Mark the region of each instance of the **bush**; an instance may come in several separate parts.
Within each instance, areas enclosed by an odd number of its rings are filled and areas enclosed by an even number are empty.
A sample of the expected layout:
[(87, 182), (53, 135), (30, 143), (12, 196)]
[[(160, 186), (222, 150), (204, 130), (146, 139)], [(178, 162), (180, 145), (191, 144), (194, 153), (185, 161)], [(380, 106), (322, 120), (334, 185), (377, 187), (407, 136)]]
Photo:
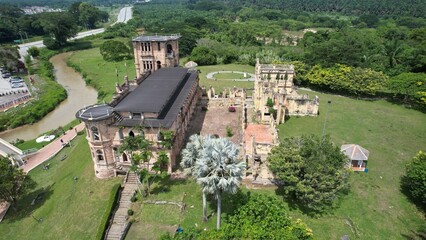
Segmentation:
[(228, 126), (226, 127), (227, 137), (232, 137), (234, 135), (231, 127)]
[(60, 48), (60, 44), (58, 42), (51, 38), (45, 38), (43, 39), (43, 43), (48, 49), (52, 50), (56, 50)]
[(132, 196), (131, 198), (131, 202), (136, 202), (138, 200), (136, 196)]
[(426, 153), (421, 151), (419, 152), (406, 167), (406, 174), (402, 178), (402, 186), (407, 192), (409, 196), (413, 201), (417, 202), (422, 205), (423, 209), (426, 209)]
[(134, 211), (131, 209), (128, 209), (127, 213), (130, 217), (131, 216), (134, 214)]
[(117, 203), (117, 201), (121, 187), (121, 183), (116, 183), (118, 184), (114, 185), (111, 191), (106, 208), (106, 209), (100, 221), (101, 222), (98, 228), (96, 239), (104, 239), (105, 232), (109, 225), (109, 219), (111, 218), (113, 210), (114, 210)]
[(36, 58), (40, 55), (40, 51), (37, 47), (33, 46), (31, 47), (27, 50), (28, 54), (35, 58)]

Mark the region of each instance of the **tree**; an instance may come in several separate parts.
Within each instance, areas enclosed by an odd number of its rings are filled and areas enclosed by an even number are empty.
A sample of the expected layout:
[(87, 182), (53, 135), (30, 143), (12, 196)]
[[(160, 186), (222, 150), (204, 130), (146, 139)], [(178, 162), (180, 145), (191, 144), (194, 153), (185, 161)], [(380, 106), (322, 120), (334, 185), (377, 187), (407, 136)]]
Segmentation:
[(341, 153), (339, 148), (332, 143), (328, 137), (321, 138), (313, 135), (308, 136), (285, 138), (278, 146), (274, 147), (268, 157), (269, 167), (276, 177), (281, 183), (286, 194), (294, 199), (304, 207), (315, 212), (322, 212), (333, 206), (337, 203), (338, 196), (348, 190), (349, 184), (348, 182), (350, 170), (346, 167), (349, 161), (346, 156)]
[(0, 200), (10, 202), (14, 206), (16, 206), (17, 199), (35, 187), (36, 183), (32, 180), (30, 176), (26, 175), (22, 170), (12, 165), (11, 160), (5, 157), (0, 156)]
[(242, 179), (243, 172), (246, 166), (244, 161), (238, 161), (238, 155), (239, 151), (237, 146), (226, 138), (212, 138), (203, 143), (203, 148), (201, 152), (201, 158), (195, 162), (194, 171), (197, 181), (202, 187), (204, 192), (212, 194), (217, 198), (217, 229), (219, 229), (221, 224), (221, 214), (222, 194), (223, 192), (236, 193)]
[(407, 190), (409, 197), (413, 199), (414, 201), (418, 202), (422, 205), (425, 210), (426, 208), (426, 153), (420, 150), (417, 155), (413, 158), (411, 162), (406, 165), (406, 172), (402, 179), (402, 187)]
[(189, 58), (190, 60), (195, 62), (199, 65), (201, 66), (204, 65), (212, 65), (216, 64), (217, 60), (216, 57), (216, 53), (214, 52), (210, 49), (206, 47), (195, 47), (192, 51), (192, 52)]
[[(152, 156), (151, 147), (151, 143), (147, 140), (141, 135), (135, 136), (129, 136), (123, 139), (122, 143), (118, 150), (122, 153), (126, 152), (128, 156), (131, 156), (131, 162), (132, 164), (131, 169), (138, 177), (138, 183), (142, 185), (141, 179), (145, 177), (145, 172), (140, 168), (141, 162), (148, 162), (148, 169), (149, 167), (149, 161)], [(138, 151), (140, 153), (134, 153)], [(141, 192), (140, 188), (139, 190), (140, 194)]]
[[(184, 171), (185, 175), (192, 176), (195, 178), (200, 176), (195, 175), (198, 174), (194, 170), (195, 165), (196, 161), (201, 160), (201, 155), (205, 142), (210, 140), (212, 137), (209, 135), (203, 136), (195, 134), (189, 138), (189, 141), (184, 149), (182, 150), (181, 155), (182, 159), (180, 164)], [(207, 213), (206, 192), (202, 190), (203, 202), (203, 214), (202, 221), (205, 222), (207, 221)]]
[(274, 197), (261, 194), (250, 194), (247, 203), (237, 209), (235, 213), (228, 218), (222, 229), (217, 234), (217, 236), (224, 236), (225, 239), (312, 239), (312, 230), (307, 227), (300, 219), (293, 221), (289, 216), (287, 208), (282, 201)]
[(40, 23), (43, 28), (45, 32), (49, 33), (51, 36), (59, 46), (63, 46), (67, 43), (67, 39), (73, 37), (77, 34), (77, 27), (76, 22), (72, 15), (68, 13), (51, 12), (49, 13), (45, 13), (41, 16)]
[(0, 46), (0, 63), (1, 65), (6, 67), (6, 69), (11, 70), (15, 70), (18, 68), (19, 62), (19, 53), (15, 47)]
[(108, 40), (102, 44), (100, 48), (100, 52), (103, 57), (104, 61), (120, 61), (127, 58), (130, 58), (130, 49), (123, 43), (119, 41), (113, 40)]

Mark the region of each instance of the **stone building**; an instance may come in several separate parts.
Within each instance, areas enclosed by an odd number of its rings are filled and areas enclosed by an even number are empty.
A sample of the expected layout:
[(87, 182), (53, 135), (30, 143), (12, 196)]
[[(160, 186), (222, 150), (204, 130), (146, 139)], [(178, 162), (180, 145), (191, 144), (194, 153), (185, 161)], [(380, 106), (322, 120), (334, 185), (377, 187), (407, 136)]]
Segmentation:
[(273, 117), (277, 124), (284, 123), (286, 116), (314, 116), (318, 115), (319, 100), (317, 96), (314, 99), (310, 100), (307, 95), (300, 95), (296, 92), (293, 80), (295, 75), (294, 66), (292, 65), (266, 64), (260, 64), (257, 59), (255, 70), (255, 86), (253, 98), (255, 110), (259, 116), (261, 122), (266, 123)]
[[(76, 113), (76, 117), (85, 123), (88, 142), (95, 168), (95, 173), (98, 178), (107, 178), (127, 170), (131, 164), (131, 158), (128, 154), (119, 152), (119, 148), (123, 142), (123, 138), (141, 135), (153, 143), (152, 149), (154, 154), (149, 163), (155, 163), (157, 151), (166, 151), (170, 160), (168, 168), (169, 173), (176, 164), (176, 158), (184, 143), (185, 134), (196, 104), (201, 94), (197, 72), (185, 68), (175, 67), (178, 62), (178, 36), (139, 36), (133, 40), (137, 77), (133, 82), (126, 79), (123, 85), (116, 84), (116, 91), (111, 102), (107, 104), (98, 104), (81, 109)], [(173, 144), (170, 150), (162, 146), (161, 131), (173, 131)]]
[(133, 43), (135, 63), (137, 77), (138, 79), (142, 73), (149, 71), (155, 71), (161, 68), (166, 67), (177, 67), (179, 64), (179, 46), (178, 41), (180, 37), (179, 35), (161, 36), (140, 36), (133, 39)]

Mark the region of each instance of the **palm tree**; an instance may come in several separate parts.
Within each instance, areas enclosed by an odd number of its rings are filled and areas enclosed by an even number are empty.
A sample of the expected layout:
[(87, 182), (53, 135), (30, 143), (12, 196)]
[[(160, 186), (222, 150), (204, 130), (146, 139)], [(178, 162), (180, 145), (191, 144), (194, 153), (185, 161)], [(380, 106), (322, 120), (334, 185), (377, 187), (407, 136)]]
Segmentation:
[[(205, 142), (213, 138), (209, 135), (205, 136), (195, 134), (190, 137), (185, 149), (182, 150), (181, 154), (182, 160), (180, 164), (184, 171), (185, 175), (197, 177), (194, 173), (195, 162), (201, 158), (201, 153)], [(206, 192), (203, 191), (203, 214), (202, 221), (205, 222), (207, 221), (207, 209), (206, 196)]]
[(235, 194), (237, 191), (242, 179), (244, 168), (245, 170), (245, 162), (237, 160), (239, 151), (236, 145), (227, 139), (225, 138), (210, 138), (209, 140), (204, 142), (201, 154), (201, 158), (196, 161), (194, 166), (193, 175), (195, 175), (199, 184), (203, 187), (203, 193), (207, 193), (214, 194), (217, 200), (217, 229), (220, 229), (221, 219), (221, 198), (223, 192), (229, 192)]

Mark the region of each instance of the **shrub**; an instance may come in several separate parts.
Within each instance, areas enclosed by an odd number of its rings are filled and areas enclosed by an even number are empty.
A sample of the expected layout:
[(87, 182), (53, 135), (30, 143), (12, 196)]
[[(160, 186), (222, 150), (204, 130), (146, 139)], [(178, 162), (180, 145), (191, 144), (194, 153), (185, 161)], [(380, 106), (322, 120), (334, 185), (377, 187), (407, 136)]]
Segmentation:
[(131, 202), (136, 202), (138, 200), (136, 196), (132, 196), (134, 197), (131, 197)]
[(128, 209), (127, 213), (130, 217), (131, 216), (134, 214), (134, 211), (131, 209)]
[(56, 50), (60, 48), (60, 44), (58, 42), (51, 38), (45, 38), (44, 40), (43, 38), (43, 43), (48, 49), (52, 50)]
[(37, 47), (33, 46), (31, 47), (27, 50), (28, 54), (35, 58), (36, 58), (40, 55), (40, 51)]
[(232, 137), (234, 135), (231, 127), (228, 126), (226, 127), (227, 137)]
[(426, 153), (421, 151), (419, 152), (406, 167), (406, 174), (402, 178), (402, 185), (403, 189), (407, 190), (409, 197), (416, 202), (420, 203), (425, 210), (426, 208)]

